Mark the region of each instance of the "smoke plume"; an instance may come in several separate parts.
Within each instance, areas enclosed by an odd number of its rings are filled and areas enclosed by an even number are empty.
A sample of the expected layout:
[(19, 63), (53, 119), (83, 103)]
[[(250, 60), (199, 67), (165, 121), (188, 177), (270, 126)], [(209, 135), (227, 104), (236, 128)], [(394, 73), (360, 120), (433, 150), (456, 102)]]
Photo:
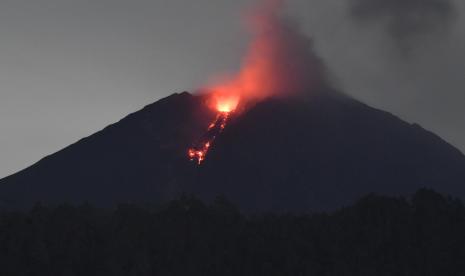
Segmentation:
[(444, 34), (455, 17), (455, 7), (451, 0), (351, 0), (351, 16), (359, 22), (373, 25), (373, 23), (381, 23), (389, 35), (395, 42), (399, 46), (404, 49), (412, 47), (418, 37), (422, 35), (435, 34)]
[(212, 92), (218, 97), (233, 103), (238, 99), (258, 98), (286, 95), (305, 92), (309, 92), (323, 82), (324, 76), (322, 65), (319, 59), (313, 52), (312, 41), (303, 34), (295, 23), (282, 16), (284, 1), (280, 0), (264, 0), (258, 7), (248, 12), (246, 25), (251, 35), (251, 40), (239, 71), (222, 82), (212, 84), (208, 90)]

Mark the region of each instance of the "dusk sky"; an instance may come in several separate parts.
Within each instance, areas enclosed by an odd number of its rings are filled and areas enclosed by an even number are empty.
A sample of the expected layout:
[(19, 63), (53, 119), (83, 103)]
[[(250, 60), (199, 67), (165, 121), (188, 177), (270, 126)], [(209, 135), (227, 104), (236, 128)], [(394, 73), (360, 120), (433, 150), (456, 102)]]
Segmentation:
[[(244, 29), (244, 12), (258, 1), (251, 0), (125, 0), (0, 0), (0, 178), (31, 165), (43, 157), (95, 132), (150, 103), (176, 92), (194, 91), (219, 74), (236, 71), (239, 67), (250, 36)], [(465, 0), (289, 0), (284, 13), (297, 23), (302, 31), (313, 39), (315, 51), (327, 67), (333, 85), (340, 90), (374, 107), (388, 111), (409, 122), (415, 122), (432, 131), (465, 152)]]

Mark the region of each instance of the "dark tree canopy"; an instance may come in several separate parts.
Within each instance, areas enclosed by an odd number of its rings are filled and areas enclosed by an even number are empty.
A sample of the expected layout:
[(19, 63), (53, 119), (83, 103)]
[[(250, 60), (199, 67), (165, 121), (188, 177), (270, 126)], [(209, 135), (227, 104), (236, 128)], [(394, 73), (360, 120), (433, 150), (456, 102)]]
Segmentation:
[(86, 275), (191, 275), (352, 275), (465, 275), (465, 210), (462, 201), (446, 197), (429, 190), (420, 190), (409, 199), (370, 195), (366, 196), (353, 205), (329, 214), (322, 213), (306, 214), (266, 214), (244, 215), (223, 197), (208, 205), (188, 195), (160, 206), (140, 206), (129, 204), (120, 205), (114, 209), (99, 209), (88, 205), (76, 206), (64, 205), (51, 207), (38, 204), (28, 212), (0, 211), (0, 275)]

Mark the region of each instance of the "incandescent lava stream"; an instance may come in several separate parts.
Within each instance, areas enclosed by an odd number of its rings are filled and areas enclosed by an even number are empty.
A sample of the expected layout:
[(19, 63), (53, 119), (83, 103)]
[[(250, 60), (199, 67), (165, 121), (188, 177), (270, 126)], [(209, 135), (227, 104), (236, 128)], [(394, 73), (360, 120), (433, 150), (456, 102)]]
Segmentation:
[(208, 127), (206, 132), (188, 151), (188, 156), (191, 161), (195, 161), (199, 165), (204, 161), (207, 155), (215, 140), (223, 131), (225, 129), (231, 115), (234, 111), (238, 103), (238, 98), (229, 98), (216, 99), (216, 104), (215, 108), (218, 113), (215, 119)]

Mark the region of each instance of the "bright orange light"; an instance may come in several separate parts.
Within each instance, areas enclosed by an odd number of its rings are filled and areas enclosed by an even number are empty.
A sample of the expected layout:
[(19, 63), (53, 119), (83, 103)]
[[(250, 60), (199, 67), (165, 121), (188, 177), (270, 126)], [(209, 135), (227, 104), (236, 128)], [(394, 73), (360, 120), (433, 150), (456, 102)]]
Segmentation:
[(225, 128), (231, 112), (219, 112), (215, 120), (210, 125), (207, 131), (198, 143), (194, 144), (188, 151), (188, 156), (191, 161), (196, 161), (200, 165), (205, 159), (208, 153), (216, 138)]
[(216, 107), (217, 111), (225, 113), (228, 113), (235, 110), (239, 102), (239, 96), (237, 95), (227, 95), (215, 94), (214, 96), (216, 103)]
[(217, 107), (218, 111), (223, 112), (229, 112), (233, 109), (229, 103), (219, 103)]
[(313, 53), (310, 41), (302, 33), (286, 20), (281, 19), (285, 0), (261, 0), (259, 5), (242, 17), (247, 20), (244, 25), (248, 27), (252, 39), (249, 44), (238, 71), (231, 74), (223, 74), (214, 76), (205, 87), (205, 92), (210, 92), (213, 96), (215, 102), (211, 107), (221, 112), (229, 112), (235, 110), (239, 100), (242, 106), (250, 101), (256, 102), (269, 97), (293, 95), (299, 93), (307, 93), (324, 82), (324, 69), (320, 67), (320, 61)]

